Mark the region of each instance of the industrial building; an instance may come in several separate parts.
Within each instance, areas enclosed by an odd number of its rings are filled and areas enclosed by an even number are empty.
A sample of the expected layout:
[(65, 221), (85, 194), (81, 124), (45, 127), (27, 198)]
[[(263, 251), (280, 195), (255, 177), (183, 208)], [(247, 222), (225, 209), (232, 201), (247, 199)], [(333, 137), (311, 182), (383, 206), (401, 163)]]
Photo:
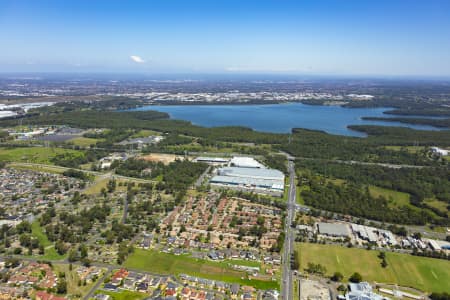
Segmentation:
[(218, 157), (209, 157), (199, 156), (192, 161), (197, 162), (199, 162), (204, 163), (215, 166), (226, 165), (230, 162), (230, 159)]
[(211, 178), (210, 183), (213, 187), (220, 187), (232, 188), (237, 190), (248, 191), (276, 196), (282, 196), (284, 191), (285, 175), (280, 171), (273, 169), (269, 169), (257, 161), (252, 158), (246, 157), (234, 157), (230, 162), (228, 167), (224, 167), (216, 169), (216, 175)]
[(346, 295), (346, 300), (386, 300), (390, 299), (388, 297), (384, 297), (378, 294), (374, 293), (370, 284), (366, 282), (361, 282), (359, 283), (350, 283), (349, 286), (349, 290), (350, 290)]
[(330, 223), (318, 222), (317, 225), (319, 234), (328, 236), (333, 237), (350, 237), (351, 233), (347, 224), (335, 223)]
[(233, 157), (230, 162), (230, 166), (232, 166), (242, 168), (259, 168), (263, 169), (266, 167), (265, 166), (253, 158), (251, 157)]
[(157, 144), (158, 143), (165, 138), (161, 136), (150, 136), (146, 137), (129, 139), (119, 142), (118, 145), (126, 146), (131, 145), (137, 145), (138, 148), (142, 148), (145, 145)]

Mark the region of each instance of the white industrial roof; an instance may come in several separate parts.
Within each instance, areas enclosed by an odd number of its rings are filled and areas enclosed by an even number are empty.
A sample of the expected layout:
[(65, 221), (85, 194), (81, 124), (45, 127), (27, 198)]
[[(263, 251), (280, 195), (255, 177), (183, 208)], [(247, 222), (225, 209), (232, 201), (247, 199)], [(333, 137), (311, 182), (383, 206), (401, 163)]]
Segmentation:
[(282, 172), (274, 169), (265, 169), (241, 167), (226, 167), (218, 169), (218, 174), (224, 176), (229, 176), (242, 177), (259, 179), (276, 180), (284, 181), (285, 176)]
[(265, 168), (264, 165), (263, 165), (253, 158), (251, 157), (233, 157), (230, 162), (230, 164), (237, 167), (256, 168)]
[(350, 236), (350, 231), (348, 225), (339, 223), (329, 223), (319, 222), (318, 225), (318, 229), (320, 234), (324, 234), (334, 236)]
[(248, 186), (252, 186), (256, 187), (284, 191), (284, 182), (278, 180), (251, 178), (231, 176), (227, 176), (215, 175), (210, 181), (211, 183), (222, 184), (235, 185)]
[(200, 156), (195, 159), (197, 161), (205, 161), (219, 163), (225, 163), (229, 161), (229, 159), (218, 157), (208, 157)]

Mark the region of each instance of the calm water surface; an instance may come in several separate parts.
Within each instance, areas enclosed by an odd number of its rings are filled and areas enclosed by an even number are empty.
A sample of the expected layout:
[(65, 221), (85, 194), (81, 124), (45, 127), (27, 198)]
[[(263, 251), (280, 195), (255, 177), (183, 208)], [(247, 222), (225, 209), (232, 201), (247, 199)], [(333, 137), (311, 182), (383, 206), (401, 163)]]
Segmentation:
[(299, 103), (289, 103), (287, 104), (249, 105), (195, 105), (155, 106), (151, 105), (132, 109), (134, 111), (141, 111), (152, 110), (169, 113), (170, 118), (190, 121), (194, 124), (207, 127), (228, 126), (245, 126), (260, 131), (280, 133), (289, 133), (292, 128), (302, 128), (320, 130), (333, 134), (356, 136), (363, 136), (365, 134), (358, 132), (347, 129), (347, 125), (373, 125), (402, 126), (416, 129), (433, 130), (440, 130), (432, 126), (412, 125), (395, 122), (363, 121), (360, 117), (389, 117), (383, 114), (384, 111), (389, 110), (389, 108), (346, 108), (338, 106), (316, 106), (306, 105)]

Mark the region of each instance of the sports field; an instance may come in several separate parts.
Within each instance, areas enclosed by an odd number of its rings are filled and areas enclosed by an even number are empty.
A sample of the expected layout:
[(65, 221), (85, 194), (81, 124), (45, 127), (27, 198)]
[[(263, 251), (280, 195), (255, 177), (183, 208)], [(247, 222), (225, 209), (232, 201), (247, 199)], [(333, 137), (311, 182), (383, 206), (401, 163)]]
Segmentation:
[(135, 249), (135, 252), (129, 256), (124, 265), (126, 268), (139, 269), (160, 274), (172, 274), (177, 275), (182, 274), (186, 274), (199, 277), (227, 282), (235, 282), (244, 285), (248, 285), (263, 289), (278, 288), (278, 283), (273, 281), (250, 280), (246, 279), (246, 273), (234, 270), (227, 263), (239, 264), (233, 261), (223, 262), (215, 262), (197, 259), (184, 255), (177, 256), (150, 250)]
[(335, 272), (341, 272), (346, 279), (354, 272), (359, 272), (363, 277), (363, 279), (371, 282), (394, 283), (404, 286), (413, 287), (428, 292), (442, 292), (450, 290), (450, 261), (421, 257), (414, 256), (407, 254), (403, 254), (387, 252), (386, 257), (388, 264), (388, 268), (382, 268), (378, 256), (379, 252), (362, 249), (352, 248), (348, 248), (340, 246), (303, 243), (298, 243), (297, 247), (300, 257), (300, 270), (303, 271), (307, 266), (308, 262), (319, 263), (327, 268), (327, 275), (331, 275)]

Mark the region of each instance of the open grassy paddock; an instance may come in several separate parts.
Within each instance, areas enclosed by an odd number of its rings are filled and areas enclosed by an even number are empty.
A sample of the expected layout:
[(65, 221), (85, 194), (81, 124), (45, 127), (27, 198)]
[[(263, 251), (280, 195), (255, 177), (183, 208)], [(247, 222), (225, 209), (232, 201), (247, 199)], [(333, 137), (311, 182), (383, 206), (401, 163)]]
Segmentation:
[(101, 139), (89, 138), (83, 137), (79, 136), (81, 137), (76, 137), (67, 141), (68, 142), (72, 143), (76, 146), (84, 147), (88, 147), (91, 145), (95, 145), (96, 143), (97, 142), (103, 140)]
[(35, 165), (20, 163), (9, 163), (8, 166), (9, 167), (16, 169), (25, 170), (29, 170), (38, 172), (42, 172), (56, 174), (61, 174), (63, 173), (65, 169), (55, 166), (49, 165), (43, 166), (45, 165)]
[[(93, 286), (94, 286), (95, 282), (86, 283), (86, 285), (80, 281), (80, 277), (76, 271), (80, 266), (74, 264), (71, 271), (69, 264), (53, 264), (53, 269), (54, 267), (55, 272), (64, 272), (67, 283), (68, 294), (75, 295), (86, 295)], [(81, 285), (78, 284), (81, 283)]]
[(235, 261), (215, 262), (204, 260), (196, 259), (186, 255), (177, 256), (150, 250), (136, 249), (134, 253), (130, 255), (124, 265), (126, 268), (139, 269), (160, 274), (172, 274), (177, 275), (182, 274), (186, 274), (199, 277), (227, 282), (236, 282), (244, 285), (248, 285), (263, 289), (278, 288), (278, 283), (273, 281), (251, 280), (247, 279), (246, 273), (234, 270), (227, 264), (238, 264), (243, 262)]
[(151, 130), (140, 130), (140, 131), (132, 135), (131, 138), (140, 138), (147, 137), (152, 135), (156, 135), (157, 136), (161, 135), (161, 133)]
[(65, 258), (65, 255), (59, 255), (55, 249), (54, 246), (53, 242), (49, 241), (47, 236), (44, 232), (42, 227), (40, 226), (39, 221), (35, 220), (31, 225), (32, 225), (32, 235), (38, 239), (40, 244), (44, 246), (45, 251), (44, 255), (40, 256), (38, 256), (39, 259), (52, 260), (60, 260)]
[(70, 153), (74, 155), (82, 155), (81, 151), (67, 149), (57, 148), (35, 147), (24, 147), (22, 148), (0, 148), (0, 161), (15, 162), (40, 163), (38, 164), (52, 164), (51, 159), (57, 155), (64, 153)]
[(441, 201), (435, 198), (430, 198), (425, 200), (425, 203), (430, 206), (439, 210), (445, 213), (446, 211), (449, 216), (450, 216), (450, 211), (446, 208), (450, 205), (449, 204), (443, 201)]
[(388, 198), (389, 206), (394, 207), (396, 207), (407, 206), (415, 208), (410, 204), (409, 198), (410, 200), (410, 195), (407, 193), (392, 190), (371, 185), (369, 186), (369, 190), (370, 194), (374, 197), (384, 196), (387, 200)]
[(450, 261), (414, 256), (407, 254), (403, 254), (387, 252), (386, 257), (388, 264), (388, 268), (382, 268), (378, 256), (379, 252), (369, 250), (330, 245), (299, 243), (297, 247), (300, 257), (300, 271), (303, 272), (309, 262), (318, 263), (326, 267), (328, 276), (330, 276), (335, 272), (341, 272), (347, 280), (353, 272), (358, 272), (362, 275), (363, 279), (371, 282), (390, 283), (394, 283), (403, 286), (413, 287), (428, 292), (442, 292), (450, 290)]

